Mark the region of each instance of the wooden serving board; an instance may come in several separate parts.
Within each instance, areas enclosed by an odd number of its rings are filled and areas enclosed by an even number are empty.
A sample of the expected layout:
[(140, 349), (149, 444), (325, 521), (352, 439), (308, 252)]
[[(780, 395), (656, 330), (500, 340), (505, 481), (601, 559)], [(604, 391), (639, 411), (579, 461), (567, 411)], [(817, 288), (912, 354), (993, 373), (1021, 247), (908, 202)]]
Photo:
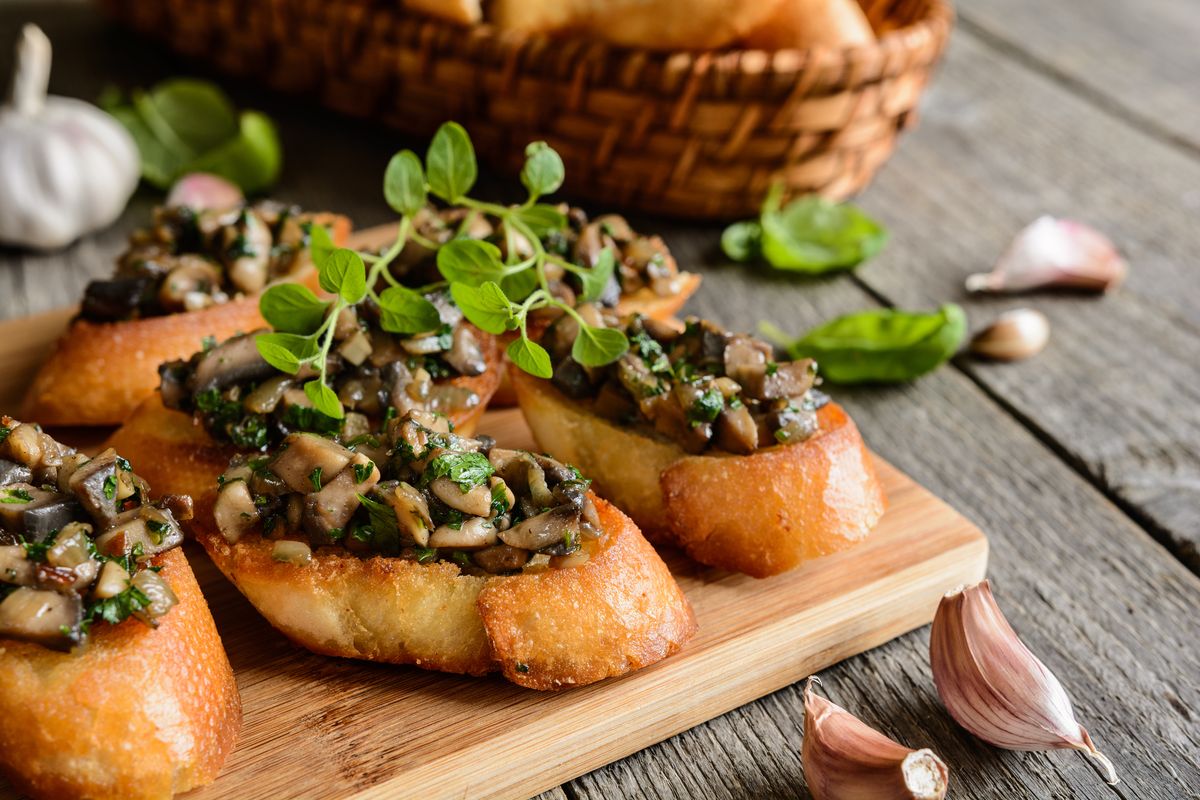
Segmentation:
[[(876, 460), (890, 507), (875, 531), (860, 546), (764, 581), (702, 567), (671, 551), (663, 554), (696, 610), (700, 633), (677, 655), (633, 675), (555, 694), (521, 689), (497, 677), (476, 679), (318, 656), (297, 648), (274, 631), (221, 575), (198, 547), (186, 550), (210, 604), (234, 668), (243, 698), (245, 721), (238, 747), (217, 782), (187, 795), (193, 798), (464, 798), (516, 798), (530, 796), (648, 746), (929, 622), (943, 592), (984, 577), (988, 540), (969, 521), (885, 461)], [(16, 410), (33, 373), (72, 314), (67, 310), (0, 324), (0, 412)], [(510, 448), (535, 446), (518, 410), (488, 411), (480, 428)], [(85, 447), (99, 442), (105, 432), (56, 431), (62, 438)], [(0, 799), (16, 797), (0, 782)]]

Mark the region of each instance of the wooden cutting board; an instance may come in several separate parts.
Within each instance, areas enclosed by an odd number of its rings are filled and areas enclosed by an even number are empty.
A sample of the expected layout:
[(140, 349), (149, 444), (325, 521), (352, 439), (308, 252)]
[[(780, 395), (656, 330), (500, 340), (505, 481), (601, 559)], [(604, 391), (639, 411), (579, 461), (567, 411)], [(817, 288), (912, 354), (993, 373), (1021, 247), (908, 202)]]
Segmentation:
[[(422, 798), (517, 798), (533, 795), (671, 736), (929, 622), (943, 592), (984, 577), (988, 548), (984, 535), (966, 519), (895, 468), (876, 459), (890, 505), (878, 527), (863, 544), (772, 579), (759, 580), (702, 567), (671, 551), (663, 554), (694, 607), (701, 630), (678, 655), (630, 676), (556, 694), (523, 690), (499, 678), (475, 679), (317, 656), (293, 646), (266, 624), (196, 546), (186, 550), (208, 599), (237, 676), (246, 715), (239, 744), (219, 779), (188, 798)], [(0, 412), (16, 410), (32, 375), (72, 315), (68, 310), (0, 323)], [(518, 410), (488, 411), (480, 429), (508, 447), (534, 446)], [(108, 431), (54, 431), (79, 446), (95, 445)], [(0, 781), (0, 800), (17, 796)]]

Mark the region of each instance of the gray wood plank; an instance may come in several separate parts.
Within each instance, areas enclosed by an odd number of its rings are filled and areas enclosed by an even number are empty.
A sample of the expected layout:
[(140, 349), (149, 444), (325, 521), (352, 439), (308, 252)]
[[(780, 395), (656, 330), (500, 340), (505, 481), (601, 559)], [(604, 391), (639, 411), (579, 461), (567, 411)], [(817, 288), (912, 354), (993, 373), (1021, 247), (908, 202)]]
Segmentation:
[(1200, 151), (1200, 59), (1200, 15), (1193, 0), (1088, 0), (1084, 2), (1045, 2), (1041, 0), (958, 0), (961, 27), (1000, 43), (1024, 60), (1102, 106), (1135, 122), (1140, 128)]
[[(963, 302), (977, 327), (1005, 308), (1023, 305), (1039, 308), (1050, 317), (1053, 331), (1049, 348), (1037, 358), (1010, 366), (961, 360), (964, 369), (1164, 541), (1194, 569), (1200, 569), (1200, 285), (1195, 268), (1200, 232), (1196, 224), (1200, 162), (1075, 98), (1061, 86), (1004, 59), (993, 48), (970, 36), (958, 35), (926, 107), (922, 125), (863, 198), (864, 205), (892, 226), (893, 241), (880, 257), (856, 271), (859, 279), (890, 302), (904, 307), (929, 307), (950, 299)], [(971, 272), (986, 271), (1018, 229), (1044, 212), (1082, 219), (1107, 232), (1131, 261), (1129, 280), (1104, 299), (1043, 293), (1013, 298), (967, 297), (962, 280)]]

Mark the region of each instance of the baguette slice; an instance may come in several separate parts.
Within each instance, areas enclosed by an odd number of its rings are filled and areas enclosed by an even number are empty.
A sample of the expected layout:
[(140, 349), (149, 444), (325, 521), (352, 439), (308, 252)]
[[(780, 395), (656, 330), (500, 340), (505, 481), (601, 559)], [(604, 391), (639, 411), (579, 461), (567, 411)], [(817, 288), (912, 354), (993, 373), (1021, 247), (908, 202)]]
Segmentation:
[[(217, 479), (227, 468), (230, 460), (238, 451), (233, 446), (217, 442), (188, 414), (165, 407), (158, 391), (141, 402), (120, 428), (113, 432), (103, 446), (113, 448), (127, 457), (151, 486), (154, 498), (172, 494), (186, 494), (192, 496), (197, 520), (210, 518), (217, 493)], [(472, 409), (450, 416), (456, 430), (467, 437), (473, 434), (499, 384), (503, 373), (500, 344), (496, 338), (482, 331), (477, 331), (488, 368), (479, 376), (454, 378), (448, 383), (476, 392), (481, 402)]]
[[(195, 311), (116, 322), (97, 323), (82, 319), (74, 320), (33, 380), (23, 402), (22, 417), (48, 426), (96, 426), (121, 424), (159, 385), (158, 365), (192, 355), (210, 335), (218, 341), (265, 326), (256, 296), (243, 297)], [(332, 218), (334, 242), (343, 242), (349, 236), (349, 220), (341, 216)], [(316, 270), (311, 268), (297, 276), (297, 281), (319, 291)]]
[(274, 561), (273, 541), (253, 535), (231, 546), (212, 524), (200, 526), (195, 535), (216, 564), (273, 626), (299, 645), (321, 654), (399, 664), (410, 664), (433, 670), (474, 675), (499, 671), (512, 682), (532, 689), (553, 690), (591, 683), (648, 666), (676, 652), (697, 629), (690, 605), (664, 563), (627, 516), (610, 504), (592, 496), (607, 538), (588, 562), (579, 567), (508, 576), (486, 577), (464, 575), (450, 562), (425, 563), (380, 557), (361, 559), (338, 548), (319, 548), (306, 566)]
[(88, 648), (80, 654), (61, 653), (27, 642), (0, 639), (0, 769), (18, 791), (40, 798), (86, 797), (95, 800), (136, 800), (168, 797), (213, 781), (231, 751), (241, 724), (241, 704), (233, 674), (212, 618), (183, 552), (176, 548), (154, 559), (180, 602), (152, 629), (136, 621), (94, 628)]
[(785, 572), (805, 561), (848, 548), (866, 536), (882, 515), (886, 500), (857, 427), (841, 407), (831, 402), (818, 412), (819, 432), (804, 442), (765, 448), (745, 457), (722, 452), (691, 456), (675, 443), (608, 421), (563, 395), (552, 384), (509, 367), (521, 409), (540, 448), (593, 478), (595, 489), (628, 513), (652, 540), (676, 544), (699, 562), (761, 578)]

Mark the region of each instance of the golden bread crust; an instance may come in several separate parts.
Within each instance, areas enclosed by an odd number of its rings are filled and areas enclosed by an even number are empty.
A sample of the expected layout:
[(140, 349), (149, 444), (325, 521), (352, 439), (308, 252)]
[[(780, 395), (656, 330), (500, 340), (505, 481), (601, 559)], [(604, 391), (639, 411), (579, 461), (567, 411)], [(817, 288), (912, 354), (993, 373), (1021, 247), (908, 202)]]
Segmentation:
[(241, 725), (241, 704), (233, 674), (212, 618), (183, 552), (176, 548), (154, 559), (180, 601), (154, 630), (133, 619), (117, 626), (96, 626), (87, 650), (77, 655), (52, 651), (32, 643), (0, 639), (0, 769), (18, 790), (39, 797), (85, 797), (101, 800), (165, 798), (213, 781), (231, 751)]
[[(217, 477), (224, 472), (237, 449), (217, 442), (188, 414), (165, 407), (157, 391), (140, 404), (120, 428), (111, 435), (104, 445), (115, 449), (137, 466), (137, 472), (151, 485), (154, 499), (169, 494), (187, 494), (193, 497), (196, 519), (207, 519), (211, 514), (217, 491)], [(474, 391), (481, 400), (475, 408), (451, 416), (457, 431), (469, 437), (473, 434), (500, 380), (501, 349), (498, 340), (485, 332), (477, 331), (488, 367), (480, 376), (455, 378), (449, 383)]]
[(594, 480), (595, 489), (627, 512), (653, 541), (674, 542), (702, 563), (762, 578), (792, 569), (806, 560), (844, 549), (862, 539), (882, 516), (886, 501), (868, 453), (854, 422), (833, 402), (818, 411), (819, 432), (804, 442), (767, 448), (745, 457), (723, 453), (693, 456), (672, 442), (617, 425), (570, 401), (549, 383), (509, 367), (522, 411), (540, 448), (561, 460), (573, 464)]
[(628, 518), (605, 501), (593, 498), (607, 536), (601, 548), (582, 567), (503, 577), (467, 576), (451, 563), (424, 564), (382, 557), (359, 558), (335, 548), (318, 549), (309, 564), (302, 566), (275, 562), (272, 541), (253, 536), (230, 546), (209, 522), (195, 533), (216, 564), (273, 625), (298, 644), (319, 653), (476, 675), (501, 670), (511, 681), (534, 689), (560, 689), (621, 675), (657, 661), (677, 651), (696, 629), (690, 605), (664, 564)]

